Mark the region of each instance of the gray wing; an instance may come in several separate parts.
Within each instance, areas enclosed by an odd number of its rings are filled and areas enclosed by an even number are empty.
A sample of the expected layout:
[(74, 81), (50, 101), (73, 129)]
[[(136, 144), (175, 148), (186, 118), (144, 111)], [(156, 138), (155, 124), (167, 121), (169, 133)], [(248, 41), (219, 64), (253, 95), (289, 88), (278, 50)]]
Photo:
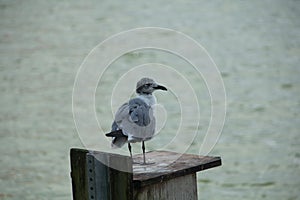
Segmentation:
[(129, 101), (129, 113), (131, 120), (139, 126), (145, 126), (149, 125), (150, 121), (150, 114), (149, 116), (150, 107), (143, 101), (140, 99), (136, 98)]
[[(124, 104), (120, 107), (115, 116), (115, 122), (118, 128), (122, 130), (124, 134), (124, 135), (128, 136), (128, 140), (131, 142), (146, 140), (151, 139), (154, 134), (155, 130), (155, 119), (153, 115), (153, 111), (151, 107), (147, 105), (144, 101), (138, 98), (135, 98)], [(112, 128), (116, 127), (114, 124)]]

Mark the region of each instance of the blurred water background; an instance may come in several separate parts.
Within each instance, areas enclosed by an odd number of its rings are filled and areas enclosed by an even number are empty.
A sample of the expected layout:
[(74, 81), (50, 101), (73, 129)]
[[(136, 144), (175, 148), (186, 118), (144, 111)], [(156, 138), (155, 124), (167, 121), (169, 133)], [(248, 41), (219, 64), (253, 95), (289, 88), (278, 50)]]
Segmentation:
[[(198, 174), (198, 190), (200, 199), (280, 199), (294, 200), (299, 199), (300, 178), (300, 141), (299, 137), (300, 119), (300, 66), (300, 19), (300, 2), (291, 0), (285, 1), (274, 0), (234, 1), (188, 1), (178, 0), (166, 2), (154, 0), (150, 1), (71, 1), (67, 0), (55, 1), (11, 1), (0, 0), (0, 83), (1, 101), (0, 116), (0, 199), (16, 200), (23, 199), (71, 199), (71, 186), (69, 160), (69, 148), (74, 147), (83, 147), (74, 125), (72, 113), (72, 90), (77, 70), (85, 57), (94, 46), (113, 34), (136, 27), (153, 26), (175, 29), (189, 35), (203, 45), (210, 54), (219, 68), (225, 84), (227, 96), (227, 113), (226, 122), (219, 142), (210, 154), (222, 156), (224, 166)], [(118, 61), (120, 67), (147, 61), (164, 61), (170, 65), (178, 63), (170, 55), (154, 52), (142, 52), (126, 55)], [(97, 108), (98, 116), (110, 109), (99, 104)], [(110, 77), (117, 77), (121, 74), (117, 67), (109, 73)], [(175, 112), (167, 116), (172, 123), (172, 117), (176, 118), (176, 105), (172, 105)], [(197, 145), (191, 145), (190, 152), (198, 152)], [(104, 127), (109, 128), (111, 116), (104, 122)], [(193, 82), (192, 74), (190, 78), (192, 84), (202, 87), (201, 83)], [(160, 134), (161, 142), (166, 142), (165, 134)], [(159, 94), (158, 98), (165, 102), (164, 94)], [(96, 93), (96, 99), (100, 99), (100, 93)], [(204, 93), (203, 99), (209, 98)], [(169, 133), (173, 132), (170, 125)], [(114, 84), (108, 81), (107, 85)], [(203, 100), (204, 109), (206, 104)]]

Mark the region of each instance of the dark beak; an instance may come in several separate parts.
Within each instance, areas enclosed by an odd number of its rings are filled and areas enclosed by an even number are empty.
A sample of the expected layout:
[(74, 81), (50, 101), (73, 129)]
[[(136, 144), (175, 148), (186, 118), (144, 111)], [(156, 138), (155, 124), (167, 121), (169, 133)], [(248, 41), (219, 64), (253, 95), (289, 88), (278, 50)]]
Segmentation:
[(152, 87), (157, 90), (162, 90), (167, 91), (167, 88), (161, 85), (156, 85), (158, 86)]

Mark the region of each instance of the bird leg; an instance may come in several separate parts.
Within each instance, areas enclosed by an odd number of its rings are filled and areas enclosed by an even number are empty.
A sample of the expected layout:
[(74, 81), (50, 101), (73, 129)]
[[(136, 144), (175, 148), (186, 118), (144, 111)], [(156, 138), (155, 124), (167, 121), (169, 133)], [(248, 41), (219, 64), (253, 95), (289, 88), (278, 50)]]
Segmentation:
[(153, 162), (146, 162), (145, 153), (145, 143), (146, 142), (142, 141), (142, 145), (143, 155), (143, 163), (140, 164), (145, 165), (151, 165), (156, 163)]
[(130, 153), (131, 159), (133, 159), (132, 154), (131, 144), (128, 142), (128, 148)]
[(143, 164), (146, 164), (145, 153), (145, 146), (144, 141), (142, 141), (142, 145), (143, 155)]
[(136, 162), (134, 162), (132, 152), (131, 144), (128, 142), (128, 147), (130, 154), (130, 156), (132, 160), (132, 164), (139, 164)]

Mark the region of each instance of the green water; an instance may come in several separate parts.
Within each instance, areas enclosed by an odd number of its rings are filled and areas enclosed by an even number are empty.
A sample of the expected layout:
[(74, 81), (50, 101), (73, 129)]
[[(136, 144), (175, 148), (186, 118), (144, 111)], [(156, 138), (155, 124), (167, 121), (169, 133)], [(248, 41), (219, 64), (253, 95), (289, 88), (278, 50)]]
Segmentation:
[[(198, 190), (200, 199), (299, 199), (300, 178), (300, 141), (299, 137), (300, 119), (300, 81), (299, 77), (300, 33), (300, 1), (285, 1), (186, 1), (177, 0), (168, 3), (161, 1), (101, 1), (1, 1), (0, 3), (0, 89), (1, 93), (0, 124), (0, 199), (71, 199), (71, 185), (69, 173), (69, 148), (74, 147), (83, 147), (75, 128), (72, 113), (72, 89), (77, 70), (85, 57), (93, 47), (106, 38), (121, 31), (137, 27), (151, 26), (171, 28), (183, 32), (196, 40), (206, 48), (219, 68), (225, 84), (227, 97), (227, 113), (226, 122), (220, 140), (210, 155), (221, 155), (224, 166), (198, 173)], [(115, 63), (121, 67), (109, 72), (112, 77), (118, 77), (122, 66), (149, 60), (164, 61), (168, 64), (177, 64), (171, 55), (142, 51), (140, 55), (126, 55)], [(172, 127), (176, 130), (177, 108), (175, 103), (168, 119), (170, 123), (168, 131), (172, 134)], [(208, 113), (205, 92), (200, 103), (204, 108), (203, 113)], [(98, 104), (97, 111), (98, 116), (107, 109)], [(198, 144), (193, 144), (189, 151), (198, 152)], [(161, 133), (161, 143), (165, 143), (168, 137)], [(104, 127), (109, 127), (110, 118), (104, 121)], [(167, 98), (158, 93), (158, 99), (163, 101)], [(183, 68), (184, 73), (189, 74), (188, 69)], [(193, 74), (189, 75), (193, 84)], [(202, 125), (209, 123), (204, 120)]]

